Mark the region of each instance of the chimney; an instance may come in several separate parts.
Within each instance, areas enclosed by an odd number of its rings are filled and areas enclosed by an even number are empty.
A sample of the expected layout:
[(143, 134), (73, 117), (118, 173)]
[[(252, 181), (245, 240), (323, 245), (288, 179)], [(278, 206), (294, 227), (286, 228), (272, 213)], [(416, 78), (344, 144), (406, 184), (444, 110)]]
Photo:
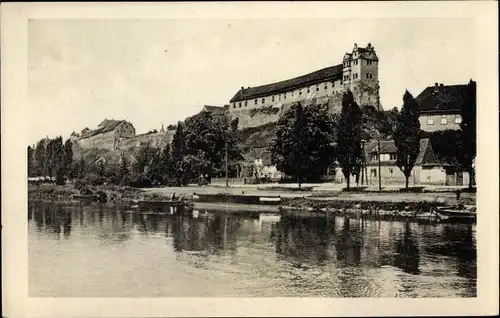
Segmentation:
[(444, 86), (443, 83), (439, 83), (441, 84), (438, 86), (443, 87)]
[(435, 82), (434, 89), (434, 93), (437, 93), (439, 90), (439, 83)]

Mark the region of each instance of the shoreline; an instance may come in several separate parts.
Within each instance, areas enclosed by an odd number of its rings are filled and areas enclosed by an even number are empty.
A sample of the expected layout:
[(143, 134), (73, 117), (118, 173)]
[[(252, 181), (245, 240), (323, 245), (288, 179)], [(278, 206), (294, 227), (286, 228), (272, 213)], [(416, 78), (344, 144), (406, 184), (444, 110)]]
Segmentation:
[[(321, 215), (339, 215), (368, 218), (392, 220), (413, 220), (417, 214), (429, 212), (435, 208), (456, 205), (457, 201), (452, 194), (443, 197), (443, 193), (437, 193), (433, 195), (417, 193), (363, 193), (341, 192), (334, 196), (320, 196), (316, 191), (307, 195), (294, 193), (278, 193), (281, 197), (281, 204), (274, 206), (254, 204), (234, 204), (222, 202), (205, 202), (195, 201), (193, 208), (204, 210), (222, 210), (229, 213), (277, 213), (294, 217), (312, 217)], [(120, 205), (125, 206), (133, 204), (133, 200), (168, 200), (173, 191), (179, 196), (190, 196), (197, 191), (201, 194), (200, 187), (194, 188), (189, 187), (181, 188), (159, 188), (141, 189), (108, 185), (104, 186), (90, 187), (94, 191), (104, 191), (108, 198), (114, 198), (102, 204), (107, 206)], [(28, 203), (35, 203), (76, 204), (86, 202), (73, 199), (71, 195), (79, 193), (72, 185), (57, 186), (53, 184), (37, 185), (30, 184), (28, 188)], [(222, 194), (219, 187), (204, 187), (204, 194)], [(244, 193), (248, 195), (278, 195), (277, 191), (260, 191), (252, 193)], [(458, 203), (475, 205), (475, 194), (469, 194), (466, 200)], [(233, 191), (238, 195), (242, 195), (240, 191)], [(471, 196), (474, 199), (471, 203)]]

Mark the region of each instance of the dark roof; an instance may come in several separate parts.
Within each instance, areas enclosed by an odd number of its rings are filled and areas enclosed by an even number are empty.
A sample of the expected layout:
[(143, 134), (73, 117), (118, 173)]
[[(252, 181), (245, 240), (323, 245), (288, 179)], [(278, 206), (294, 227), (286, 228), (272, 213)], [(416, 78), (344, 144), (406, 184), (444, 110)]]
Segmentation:
[[(381, 150), (381, 154), (397, 153), (397, 149), (395, 145), (393, 140), (381, 140), (380, 144)], [(376, 153), (378, 145), (377, 146), (377, 141), (371, 141), (370, 143), (366, 148), (368, 152), (372, 153)]]
[(98, 134), (105, 133), (113, 130), (122, 123), (126, 121), (122, 120), (107, 120), (107, 119), (102, 122), (101, 123), (99, 128), (85, 132), (86, 133), (82, 134), (81, 139), (89, 138)]
[(261, 97), (276, 93), (284, 92), (299, 87), (303, 87), (303, 86), (337, 78), (341, 78), (342, 72), (342, 64), (329, 67), (305, 75), (290, 79), (270, 84), (247, 88), (238, 91), (230, 101), (231, 102)]
[(450, 85), (444, 86), (430, 86), (423, 90), (415, 99), (419, 106), (419, 113), (452, 113), (459, 112), (466, 100), (467, 90), (467, 85)]
[[(448, 157), (440, 156), (435, 152), (430, 142), (430, 138), (424, 138), (420, 140), (419, 153), (415, 162), (415, 165), (430, 166), (456, 166), (457, 164), (456, 158), (452, 158)], [(394, 140), (385, 140), (381, 142), (381, 154), (388, 153), (396, 153), (397, 149), (395, 146)], [(377, 145), (377, 140), (372, 140), (365, 146), (366, 152), (371, 154), (376, 153)]]
[(225, 112), (227, 108), (219, 106), (204, 105), (204, 110), (215, 113), (221, 113)]

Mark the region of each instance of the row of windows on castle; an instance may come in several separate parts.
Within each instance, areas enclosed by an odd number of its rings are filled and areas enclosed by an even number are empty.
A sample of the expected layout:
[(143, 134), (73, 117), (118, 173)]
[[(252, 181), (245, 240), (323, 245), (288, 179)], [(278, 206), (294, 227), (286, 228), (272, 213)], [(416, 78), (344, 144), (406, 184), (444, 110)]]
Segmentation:
[[(283, 100), (286, 100), (288, 95), (292, 98), (294, 97), (294, 93), (296, 94), (295, 97), (304, 95), (302, 94), (305, 89), (300, 89), (296, 91), (286, 92), (282, 94), (274, 95), (270, 97), (272, 102)], [(324, 91), (326, 92), (331, 84), (332, 91), (333, 93), (334, 85), (336, 85), (331, 83), (327, 82), (326, 83), (313, 86), (307, 88), (307, 92), (308, 94), (315, 90), (315, 91), (319, 93), (321, 85), (324, 85)], [(248, 106), (249, 100), (242, 102), (233, 102), (233, 108), (239, 107), (240, 108), (243, 106)], [(366, 73), (366, 79), (372, 79), (373, 77), (372, 73)], [(345, 75), (343, 80), (347, 81), (350, 80), (350, 75)], [(263, 97), (261, 100), (261, 104), (265, 104), (267, 98)], [(259, 104), (259, 99), (255, 99), (253, 102), (255, 106)], [(357, 79), (359, 78), (357, 73), (353, 74), (353, 79)], [(342, 83), (341, 81), (337, 83), (339, 83), (341, 88)]]
[[(365, 75), (366, 79), (373, 79), (373, 74), (371, 73), (366, 73)], [(354, 73), (353, 75), (352, 73), (352, 77), (353, 81), (355, 79), (359, 79), (359, 75), (358, 73)], [(344, 81), (347, 81), (351, 79), (350, 75), (344, 75)]]
[[(354, 60), (352, 61), (344, 61), (343, 64), (344, 67), (350, 67), (352, 65), (359, 65), (359, 61), (361, 60)], [(368, 60), (363, 60), (365, 61), (365, 65), (372, 65), (376, 64), (376, 61)], [(363, 61), (362, 59), (361, 61)]]

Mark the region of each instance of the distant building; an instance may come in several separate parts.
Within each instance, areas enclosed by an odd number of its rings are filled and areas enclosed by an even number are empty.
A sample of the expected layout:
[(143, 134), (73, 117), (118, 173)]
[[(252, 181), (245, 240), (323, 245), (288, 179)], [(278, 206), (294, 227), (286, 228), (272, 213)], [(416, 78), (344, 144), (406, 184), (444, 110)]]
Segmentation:
[(119, 143), (121, 139), (131, 138), (135, 136), (135, 128), (131, 123), (124, 120), (111, 120), (105, 119), (93, 130), (86, 128), (82, 131), (78, 143), (82, 149), (97, 148), (113, 150), (117, 149)]
[(430, 132), (445, 130), (456, 130), (460, 129), (460, 125), (462, 118), (460, 114), (461, 108), (465, 104), (467, 95), (467, 84), (455, 85), (446, 85), (435, 83), (435, 85), (426, 88), (415, 98), (419, 106), (419, 119), (422, 130)]
[(280, 107), (289, 105), (295, 102), (307, 102), (315, 100), (321, 103), (327, 103), (329, 108), (333, 112), (340, 112), (342, 94), (348, 89), (352, 90), (355, 100), (361, 105), (371, 105), (377, 107), (379, 102), (378, 69), (379, 60), (373, 46), (369, 44), (364, 48), (358, 47), (355, 43), (352, 51), (345, 54), (342, 63), (294, 78), (270, 84), (253, 87), (241, 87), (230, 100), (229, 112), (235, 114), (244, 110), (267, 107)]
[(223, 115), (226, 114), (228, 106), (218, 106), (204, 105), (203, 110), (209, 112), (213, 114), (219, 114)]

